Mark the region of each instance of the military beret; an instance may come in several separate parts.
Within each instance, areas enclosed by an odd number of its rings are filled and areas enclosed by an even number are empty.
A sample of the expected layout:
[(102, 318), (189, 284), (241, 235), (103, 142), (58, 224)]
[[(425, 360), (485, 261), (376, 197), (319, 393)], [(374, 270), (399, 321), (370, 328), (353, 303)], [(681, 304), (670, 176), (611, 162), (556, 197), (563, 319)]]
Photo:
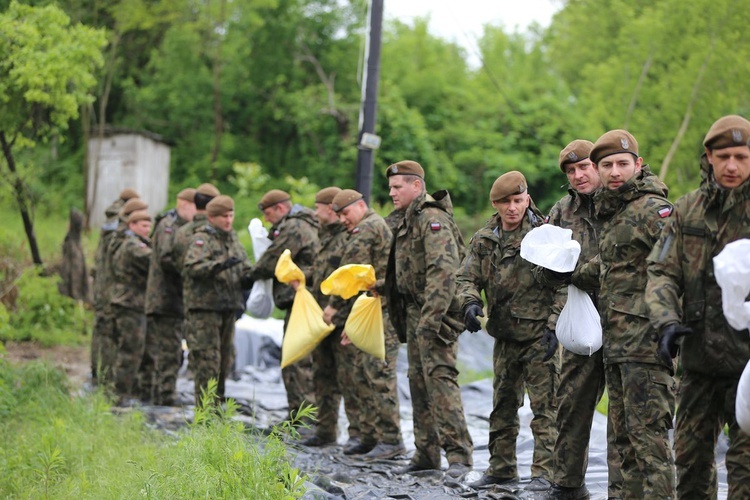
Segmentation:
[(185, 188), (178, 193), (177, 198), (182, 200), (191, 202), (192, 204), (194, 201), (195, 195), (197, 191), (193, 188)]
[(148, 204), (140, 198), (132, 198), (125, 203), (121, 209), (120, 214), (124, 217), (122, 218), (127, 218), (130, 214), (138, 210), (144, 210), (148, 208)]
[(262, 211), (272, 206), (285, 201), (290, 201), (290, 195), (284, 191), (276, 189), (273, 189), (264, 194), (259, 203), (258, 208)]
[(315, 203), (319, 203), (329, 205), (332, 203), (334, 198), (341, 190), (340, 188), (333, 186), (322, 189), (318, 191), (315, 197)]
[(390, 177), (394, 175), (414, 175), (424, 180), (424, 171), (421, 165), (414, 161), (408, 160), (404, 160), (389, 166), (386, 170), (386, 177)]
[(339, 192), (334, 198), (332, 204), (332, 209), (337, 213), (343, 210), (343, 209), (359, 200), (363, 199), (363, 195), (355, 190), (350, 189), (346, 189)]
[(703, 144), (707, 149), (719, 149), (737, 146), (750, 146), (750, 121), (739, 115), (728, 115), (717, 120), (711, 127), (705, 137)]
[(126, 188), (121, 191), (121, 192), (119, 196), (120, 200), (127, 201), (133, 198), (139, 198), (139, 196), (137, 192), (131, 188)]
[(490, 201), (497, 201), (512, 195), (521, 194), (527, 191), (528, 184), (523, 174), (517, 171), (510, 171), (497, 178), (493, 184), (490, 193)]
[(576, 163), (589, 158), (590, 153), (594, 145), (591, 141), (578, 139), (571, 142), (560, 152), (559, 159), (559, 166), (564, 173), (566, 172), (565, 165), (571, 163)]
[(208, 183), (203, 183), (197, 188), (196, 193), (212, 197), (216, 197), (221, 194), (219, 190), (212, 184)]
[(219, 195), (211, 200), (206, 207), (206, 211), (207, 215), (212, 217), (222, 215), (226, 213), (234, 210), (234, 202), (232, 198), (228, 196), (224, 195)]
[(629, 132), (619, 129), (606, 132), (598, 139), (590, 152), (589, 156), (594, 163), (598, 164), (601, 159), (614, 154), (623, 153), (629, 153), (637, 157), (639, 156), (638, 151), (638, 144), (635, 138)]
[(137, 222), (143, 220), (147, 220), (152, 221), (152, 218), (146, 210), (135, 210), (128, 216), (127, 221), (129, 223)]

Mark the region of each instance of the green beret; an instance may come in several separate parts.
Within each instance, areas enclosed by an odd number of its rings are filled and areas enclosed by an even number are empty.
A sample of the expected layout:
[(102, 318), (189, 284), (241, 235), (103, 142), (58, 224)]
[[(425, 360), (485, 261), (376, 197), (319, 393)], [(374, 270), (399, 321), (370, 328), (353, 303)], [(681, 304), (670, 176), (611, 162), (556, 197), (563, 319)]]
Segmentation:
[(359, 200), (363, 199), (363, 195), (355, 190), (350, 189), (346, 189), (339, 192), (334, 198), (332, 202), (332, 209), (337, 213), (342, 211), (343, 209)]
[(178, 193), (177, 198), (186, 201), (193, 203), (194, 203), (195, 193), (196, 195), (196, 189), (192, 188), (185, 188)]
[(263, 195), (257, 207), (262, 211), (272, 206), (285, 201), (290, 201), (290, 195), (284, 191), (276, 189), (269, 191)]
[(717, 120), (711, 127), (705, 137), (703, 145), (710, 150), (719, 149), (737, 146), (750, 146), (750, 121), (739, 115), (728, 115)]
[(578, 139), (568, 144), (560, 153), (559, 158), (559, 165), (561, 170), (566, 173), (565, 165), (572, 163), (576, 163), (589, 158), (590, 153), (594, 145), (591, 141)]
[(152, 221), (151, 217), (146, 210), (135, 210), (128, 216), (127, 221), (129, 223), (137, 222), (143, 220), (147, 220)]
[(139, 196), (137, 192), (131, 188), (126, 188), (121, 191), (121, 192), (119, 196), (120, 200), (127, 201), (133, 198), (139, 198)]
[(315, 203), (319, 203), (329, 205), (332, 203), (334, 198), (341, 190), (340, 188), (333, 186), (322, 189), (318, 191), (315, 197)]
[(510, 171), (497, 178), (493, 184), (490, 193), (490, 201), (497, 201), (512, 195), (521, 194), (527, 191), (528, 185), (523, 174), (517, 171)]
[(596, 165), (604, 158), (611, 155), (621, 153), (629, 153), (639, 158), (638, 149), (638, 144), (635, 138), (629, 132), (619, 129), (606, 132), (598, 139), (590, 152), (590, 158)]
[(203, 183), (197, 188), (196, 192), (206, 196), (215, 197), (219, 196), (221, 194), (219, 190), (212, 184), (208, 183)]
[(420, 164), (414, 161), (408, 160), (404, 160), (391, 165), (386, 170), (386, 177), (390, 177), (394, 175), (414, 175), (424, 180), (424, 171)]
[(207, 215), (212, 217), (219, 216), (231, 211), (234, 211), (234, 202), (232, 198), (228, 196), (224, 195), (219, 195), (211, 200), (206, 206), (206, 211)]
[(132, 198), (125, 203), (121, 209), (120, 213), (123, 219), (127, 219), (128, 216), (135, 211), (140, 210), (144, 210), (148, 208), (148, 204), (140, 198)]

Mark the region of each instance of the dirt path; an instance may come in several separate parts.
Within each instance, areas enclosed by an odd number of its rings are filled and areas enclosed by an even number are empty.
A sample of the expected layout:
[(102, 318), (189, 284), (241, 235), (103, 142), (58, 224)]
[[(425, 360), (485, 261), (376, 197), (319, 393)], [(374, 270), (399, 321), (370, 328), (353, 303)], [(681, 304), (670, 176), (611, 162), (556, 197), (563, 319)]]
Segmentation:
[(88, 345), (76, 346), (62, 346), (44, 347), (37, 343), (31, 342), (24, 342), (18, 343), (13, 342), (5, 344), (6, 355), (4, 355), (9, 361), (18, 363), (39, 360), (48, 362), (64, 371), (73, 385), (77, 388), (82, 387), (89, 377), (90, 371), (90, 349)]

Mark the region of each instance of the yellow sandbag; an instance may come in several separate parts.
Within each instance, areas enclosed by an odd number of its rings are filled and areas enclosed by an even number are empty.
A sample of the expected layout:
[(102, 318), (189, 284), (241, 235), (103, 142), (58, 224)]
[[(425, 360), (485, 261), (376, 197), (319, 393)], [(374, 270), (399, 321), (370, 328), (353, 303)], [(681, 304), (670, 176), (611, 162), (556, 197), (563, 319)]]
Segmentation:
[(358, 293), (367, 290), (375, 284), (376, 280), (375, 275), (375, 271), (372, 265), (353, 264), (349, 264), (340, 267), (331, 273), (328, 278), (321, 283), (320, 287), (322, 292), (327, 295), (336, 295), (346, 299), (353, 297)]
[(287, 284), (296, 280), (300, 282), (301, 286), (304, 286), (305, 282), (305, 277), (302, 271), (293, 261), (291, 257), (291, 253), (289, 249), (285, 249), (278, 259), (275, 269), (275, 276), (279, 282)]
[(323, 320), (323, 312), (314, 297), (303, 285), (296, 291), (287, 328), (284, 334), (282, 345), (282, 354), (281, 367), (283, 368), (294, 363), (310, 354), (325, 337), (334, 329), (334, 325), (327, 325)]
[(381, 301), (379, 297), (371, 297), (363, 293), (355, 302), (346, 322), (344, 330), (353, 344), (363, 351), (374, 356), (379, 359), (385, 359), (385, 343)]

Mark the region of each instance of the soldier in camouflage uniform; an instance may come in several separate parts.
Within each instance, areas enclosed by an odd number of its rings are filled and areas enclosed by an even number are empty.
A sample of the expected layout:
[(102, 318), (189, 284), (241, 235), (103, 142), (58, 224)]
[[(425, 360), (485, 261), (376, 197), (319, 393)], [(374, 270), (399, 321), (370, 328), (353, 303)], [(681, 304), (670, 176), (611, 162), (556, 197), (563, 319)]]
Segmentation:
[(596, 164), (604, 188), (595, 195), (597, 217), (602, 221), (598, 256), (577, 269), (572, 278), (573, 284), (586, 291), (594, 291), (599, 287), (599, 308), (602, 319), (605, 374), (609, 400), (608, 415), (614, 439), (609, 443), (619, 455), (622, 477), (622, 489), (617, 494), (624, 498), (674, 498), (674, 464), (668, 434), (672, 426), (675, 387), (672, 364), (666, 365), (657, 355), (655, 340), (657, 331), (650, 325), (645, 297), (647, 259), (673, 209), (667, 198), (667, 188), (648, 168), (638, 154), (638, 146), (634, 136), (623, 130), (614, 130), (606, 133), (596, 141), (589, 158)]
[(458, 478), (471, 468), (473, 447), (464, 416), (456, 366), (458, 336), (463, 330), (463, 322), (456, 292), (455, 277), (464, 253), (463, 238), (452, 217), (452, 205), (447, 190), (428, 195), (425, 190), (424, 171), (417, 162), (406, 160), (389, 166), (386, 171), (391, 197), (397, 210), (404, 211), (404, 217), (396, 229), (389, 257), (385, 286), (390, 318), (400, 340), (407, 343), (408, 373), (412, 402), (416, 451), (409, 465), (398, 472), (403, 473), (440, 468), (440, 448), (444, 448), (449, 465), (447, 474)]
[(183, 332), (184, 313), (183, 308), (182, 279), (180, 271), (172, 260), (172, 248), (175, 234), (182, 226), (192, 221), (196, 210), (194, 201), (196, 189), (188, 188), (178, 192), (176, 206), (157, 219), (152, 237), (152, 246), (153, 250), (147, 285), (145, 310), (147, 317), (146, 347), (139, 375), (141, 395), (144, 399), (158, 405), (173, 405), (175, 400), (177, 375), (182, 362), (181, 342), (184, 337)]
[[(264, 219), (272, 224), (269, 237), (273, 242), (251, 269), (248, 276), (253, 280), (273, 279), (273, 296), (275, 304), (278, 308), (286, 311), (284, 325), (286, 330), (294, 298), (294, 290), (292, 286), (278, 282), (275, 277), (275, 268), (279, 257), (285, 249), (289, 249), (293, 261), (305, 274), (306, 282), (312, 282), (313, 267), (319, 250), (318, 223), (312, 210), (297, 204), (292, 205), (289, 194), (280, 190), (271, 190), (261, 198), (258, 207), (263, 213)], [(282, 375), (287, 395), (290, 418), (302, 404), (315, 404), (312, 364), (312, 355), (282, 369)]]
[(556, 395), (559, 383), (560, 355), (554, 329), (560, 307), (553, 307), (554, 289), (540, 286), (532, 272), (533, 265), (520, 256), (521, 241), (530, 230), (543, 224), (543, 218), (530, 199), (525, 178), (519, 171), (511, 171), (499, 177), (493, 184), (489, 199), (497, 213), (473, 236), (457, 277), (457, 285), (467, 330), (475, 332), (482, 328), (476, 316), (482, 316), (482, 290), (486, 295), (488, 306), (487, 332), (496, 339), (494, 349), (493, 411), (490, 416), (489, 450), (490, 454), (489, 466), (482, 478), (469, 485), (475, 487), (514, 483), (518, 479), (516, 453), (516, 442), (520, 426), (518, 412), (524, 401), (524, 393), (528, 393), (534, 416), (531, 423), (534, 440), (534, 450), (531, 468), (532, 479), (525, 489), (529, 491), (543, 491), (548, 489), (552, 478), (553, 450), (557, 434), (555, 423), (557, 408)]
[(62, 249), (62, 260), (59, 273), (62, 280), (57, 286), (61, 294), (80, 301), (90, 302), (88, 275), (86, 269), (85, 255), (81, 243), (81, 231), (83, 227), (83, 214), (77, 208), (71, 208), (69, 216), (69, 225)]
[(203, 183), (197, 189), (194, 197), (195, 211), (193, 220), (183, 225), (175, 232), (172, 244), (172, 249), (171, 260), (175, 268), (181, 271), (184, 269), (184, 257), (192, 237), (198, 229), (204, 227), (207, 222), (206, 207), (211, 200), (220, 195), (219, 191), (216, 187), (209, 183)]
[(220, 195), (209, 202), (206, 208), (208, 222), (197, 228), (191, 239), (184, 257), (183, 286), (189, 354), (189, 365), (194, 375), (196, 405), (200, 402), (202, 391), (206, 389), (211, 378), (217, 380), (217, 400), (223, 400), (225, 393), (225, 379), (232, 369), (235, 354), (234, 339), (235, 314), (245, 308), (242, 291), (248, 284), (242, 274), (249, 269), (249, 262), (245, 251), (232, 227), (234, 216), (234, 203), (231, 197)]
[(139, 367), (145, 348), (146, 322), (145, 311), (145, 293), (151, 254), (149, 235), (152, 225), (152, 219), (145, 209), (131, 212), (127, 220), (128, 228), (124, 234), (124, 238), (113, 259), (114, 281), (111, 300), (112, 312), (115, 319), (115, 329), (114, 336), (117, 343), (117, 353), (114, 371), (115, 377), (115, 390), (121, 401), (134, 397), (139, 389), (137, 381)]
[(678, 480), (677, 493), (679, 498), (717, 498), (717, 474), (714, 452), (719, 434), (728, 424), (730, 444), (726, 454), (726, 466), (728, 473), (728, 498), (750, 498), (750, 436), (738, 427), (735, 411), (738, 381), (750, 357), (750, 337), (747, 329), (738, 332), (728, 324), (721, 309), (722, 293), (714, 276), (713, 259), (729, 243), (750, 236), (750, 120), (731, 114), (716, 121), (705, 136), (705, 150), (701, 186), (678, 200), (675, 205), (675, 213), (649, 258), (646, 296), (652, 324), (660, 332), (659, 351), (665, 363), (671, 363), (678, 349), (678, 339), (688, 333), (680, 347), (682, 372), (674, 439), (675, 459)]

